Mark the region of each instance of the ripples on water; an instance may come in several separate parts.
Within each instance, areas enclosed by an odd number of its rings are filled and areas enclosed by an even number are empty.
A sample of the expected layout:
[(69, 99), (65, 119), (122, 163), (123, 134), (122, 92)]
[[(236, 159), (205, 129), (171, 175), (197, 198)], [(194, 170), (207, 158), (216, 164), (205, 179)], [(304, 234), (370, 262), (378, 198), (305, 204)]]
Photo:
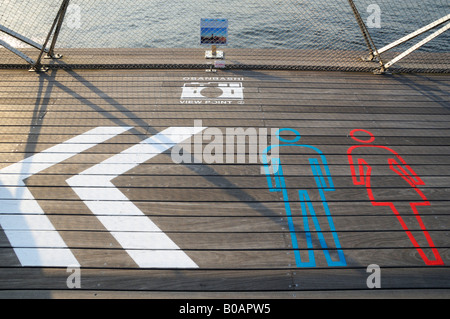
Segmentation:
[[(97, 47), (158, 48), (188, 48), (199, 47), (200, 18), (225, 18), (229, 20), (229, 47), (236, 48), (331, 49), (355, 50), (365, 48), (361, 33), (346, 0), (316, 0), (312, 1), (278, 0), (148, 0), (81, 0), (70, 2), (81, 7), (81, 28), (77, 29), (64, 28), (59, 41), (59, 46), (87, 48)], [(368, 4), (379, 3), (382, 11), (382, 28), (369, 30), (378, 45), (385, 45), (445, 15), (450, 13), (450, 0), (355, 0), (364, 20), (370, 15), (366, 11)], [(0, 0), (2, 7), (0, 14), (0, 22), (34, 39), (42, 42), (50, 24), (58, 7), (58, 2), (46, 0)], [(450, 39), (448, 32), (423, 48), (427, 51), (448, 51)], [(47, 18), (34, 14), (45, 8), (48, 13)]]

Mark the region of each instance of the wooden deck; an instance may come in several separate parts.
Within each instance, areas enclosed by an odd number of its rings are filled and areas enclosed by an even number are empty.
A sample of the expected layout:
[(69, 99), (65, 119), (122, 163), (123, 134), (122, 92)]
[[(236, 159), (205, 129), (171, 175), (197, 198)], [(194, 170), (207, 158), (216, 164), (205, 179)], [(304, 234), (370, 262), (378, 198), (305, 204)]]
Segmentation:
[[(81, 297), (184, 298), (437, 297), (450, 298), (450, 187), (450, 76), (422, 74), (376, 76), (369, 73), (234, 70), (209, 73), (199, 70), (52, 70), (42, 75), (23, 70), (0, 70), (0, 179), (1, 183), (0, 280), (0, 297), (77, 298)], [(259, 129), (286, 128), (299, 130), (302, 144), (315, 148), (287, 147), (280, 153), (293, 217), (288, 219), (285, 197), (279, 192), (270, 192), (261, 162), (239, 162), (207, 163), (205, 158), (197, 163), (174, 163), (170, 146), (152, 155), (143, 141), (154, 143), (153, 136), (170, 128), (194, 127), (195, 120), (201, 120), (205, 131), (226, 134), (228, 128)], [(360, 145), (349, 136), (354, 129), (368, 130), (376, 136), (375, 143), (386, 148), (366, 148), (358, 154), (372, 163), (372, 186), (379, 202), (393, 202), (427, 256), (432, 259), (432, 252), (409, 203), (424, 202), (418, 191), (391, 169), (384, 151), (388, 148), (398, 153), (425, 183), (417, 187), (431, 205), (417, 207), (423, 223), (445, 265), (428, 266), (390, 207), (372, 205), (365, 185), (355, 185), (352, 179), (348, 153), (351, 146)], [(297, 196), (300, 189), (309, 192), (332, 259), (337, 260), (340, 249), (345, 257), (345, 265), (330, 266), (309, 206), (309, 225), (316, 264), (300, 268), (297, 263), (294, 234), (303, 260), (308, 260), (307, 228)], [(243, 83), (243, 99), (216, 95), (189, 100), (182, 96), (184, 84), (195, 83)], [(326, 158), (335, 189), (324, 192), (336, 231), (331, 228), (320, 189), (311, 172), (310, 156), (319, 149)], [(54, 264), (62, 254), (74, 257), (81, 267), (81, 289), (68, 289), (68, 267)], [(368, 265), (378, 265), (381, 270), (381, 289), (368, 289)], [(212, 141), (203, 135), (199, 146), (188, 157), (201, 158)], [(340, 248), (335, 242), (334, 234), (339, 237)]]

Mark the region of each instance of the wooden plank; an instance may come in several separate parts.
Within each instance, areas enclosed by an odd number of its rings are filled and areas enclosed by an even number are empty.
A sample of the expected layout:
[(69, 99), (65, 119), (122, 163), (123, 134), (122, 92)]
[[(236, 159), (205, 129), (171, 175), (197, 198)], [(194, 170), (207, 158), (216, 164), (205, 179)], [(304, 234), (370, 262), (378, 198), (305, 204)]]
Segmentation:
[[(449, 93), (438, 88), (424, 92), (413, 90), (409, 88), (397, 88), (393, 89), (372, 87), (368, 88), (367, 86), (358, 88), (352, 91), (342, 85), (336, 88), (330, 88), (329, 85), (321, 87), (304, 87), (300, 86), (290, 87), (285, 86), (275, 87), (267, 87), (255, 86), (245, 81), (241, 81), (244, 85), (245, 96), (251, 98), (257, 94), (260, 96), (272, 98), (281, 94), (286, 98), (291, 98), (299, 96), (310, 96), (326, 94), (332, 96), (339, 96), (346, 101), (350, 96), (359, 95), (371, 97), (375, 95), (377, 99), (382, 96), (399, 97), (408, 98), (412, 96), (417, 97), (432, 95), (436, 97), (440, 97), (443, 101), (448, 100)], [(26, 98), (32, 95), (48, 95), (49, 89), (56, 98), (64, 98), (68, 90), (78, 92), (81, 94), (90, 96), (99, 95), (106, 95), (109, 97), (126, 93), (133, 93), (133, 97), (144, 97), (149, 95), (170, 96), (181, 95), (183, 84), (178, 84), (178, 86), (168, 86), (163, 82), (156, 86), (147, 85), (123, 82), (118, 82), (116, 86), (110, 83), (103, 85), (89, 86), (78, 84), (67, 86), (56, 85), (34, 86), (27, 87), (26, 94), (20, 88), (14, 87), (3, 89), (0, 93), (0, 97), (5, 98), (12, 97), (20, 92)]]
[[(222, 176), (226, 177), (231, 176), (261, 176), (261, 164), (216, 164), (211, 165), (197, 164), (160, 164), (148, 162), (143, 164), (133, 172), (138, 172), (142, 170), (138, 175), (145, 174), (146, 171), (149, 176), (157, 175), (168, 176)], [(424, 165), (423, 169), (426, 169), (426, 174), (420, 174), (420, 176), (448, 176), (441, 171), (447, 172), (446, 165), (435, 166), (431, 165)], [(331, 169), (332, 177), (343, 176), (350, 178), (350, 173), (348, 165), (333, 165)], [(306, 176), (311, 176), (309, 171), (305, 172), (305, 167), (310, 168), (309, 166), (289, 165), (289, 173), (285, 176)], [(76, 174), (80, 173), (80, 167), (74, 169), (68, 165), (58, 165), (58, 168), (64, 167), (59, 172), (70, 174)], [(373, 172), (377, 176), (386, 176), (384, 172)], [(87, 168), (93, 165), (89, 163), (83, 166)], [(22, 153), (18, 158), (23, 159)]]
[[(211, 250), (215, 251), (226, 250), (279, 250), (284, 251), (292, 248), (290, 233), (283, 229), (278, 232), (259, 231), (239, 232), (221, 232), (205, 229), (200, 232), (191, 231), (187, 229), (182, 232), (168, 231), (164, 232), (183, 250)], [(386, 231), (342, 231), (339, 237), (344, 249), (361, 249), (412, 248), (412, 243), (403, 231), (384, 230)], [(70, 248), (81, 249), (122, 249), (121, 245), (105, 230), (61, 230), (60, 234)], [(436, 247), (443, 248), (449, 248), (450, 233), (446, 230), (430, 230), (429, 233)], [(13, 248), (4, 234), (0, 232), (0, 248)], [(27, 231), (14, 230), (7, 233), (19, 236)], [(413, 230), (412, 235), (419, 238), (422, 233), (418, 230)], [(51, 245), (40, 245), (39, 248), (52, 248)], [(151, 235), (147, 232), (137, 232), (138, 235)], [(30, 247), (25, 244), (21, 248)], [(300, 230), (297, 235), (302, 236)], [(313, 229), (313, 233), (318, 232)]]
[[(297, 269), (293, 251), (267, 250), (190, 250), (184, 252), (197, 263), (200, 269), (205, 270), (219, 269), (232, 270), (242, 270), (259, 269), (268, 270), (283, 269), (288, 270)], [(361, 249), (343, 250), (347, 263), (347, 267), (366, 267), (372, 264), (376, 264), (383, 268), (399, 267), (403, 268), (410, 267), (427, 267), (415, 248), (405, 249), (381, 249)], [(131, 258), (126, 258), (124, 250), (102, 249), (71, 249), (71, 251), (83, 267), (105, 269), (139, 268)], [(18, 267), (22, 266), (17, 261), (14, 253), (11, 249), (0, 248), (0, 267)], [(315, 254), (317, 266), (312, 268), (322, 269), (328, 268), (324, 255), (319, 249)], [(448, 248), (440, 248), (439, 252), (446, 264), (450, 261), (450, 253)], [(336, 251), (329, 251), (333, 259), (338, 260)], [(308, 251), (300, 251), (300, 255), (307, 259)], [(152, 250), (152, 252), (159, 252), (159, 250)], [(46, 249), (51, 251), (56, 249)]]
[[(148, 216), (170, 216), (211, 217), (211, 207), (214, 207), (214, 216), (219, 217), (239, 216), (254, 217), (282, 217), (286, 215), (284, 201), (264, 202), (224, 202), (206, 201), (198, 202), (191, 201), (188, 203), (171, 200), (167, 201), (151, 202), (149, 201), (136, 203), (143, 212)], [(342, 201), (328, 203), (333, 216), (344, 215), (354, 216), (356, 211), (359, 216), (388, 216), (392, 217), (392, 211), (371, 206), (366, 200), (348, 202)], [(47, 214), (64, 214), (91, 215), (92, 213), (80, 204), (79, 200), (74, 201), (66, 200), (44, 200), (40, 199), (39, 204)], [(421, 210), (421, 216), (429, 215), (433, 216), (440, 215), (449, 215), (448, 208), (448, 201), (444, 200), (433, 201), (431, 208)], [(408, 202), (396, 202), (398, 209), (406, 209), (410, 207)], [(353, 210), (348, 210), (350, 205)]]
[[(45, 139), (53, 136), (59, 140), (64, 141), (76, 136), (88, 132), (89, 128), (78, 126), (70, 127), (70, 129), (66, 126), (54, 126), (50, 127), (44, 126), (6, 126), (0, 126), (1, 136), (11, 136), (12, 142), (32, 140), (33, 141), (39, 138)], [(420, 128), (412, 129), (398, 128), (384, 129), (377, 128), (371, 129), (372, 133), (379, 138), (396, 137), (404, 138), (404, 136), (413, 137), (449, 137), (450, 133), (450, 128), (436, 129)], [(302, 136), (306, 138), (307, 136), (318, 137), (328, 136), (333, 137), (347, 137), (352, 128), (346, 127), (339, 128), (333, 127), (323, 127), (311, 128), (302, 132)], [(124, 135), (130, 134), (137, 136), (147, 136), (147, 127), (143, 130), (136, 127), (132, 133), (125, 132)], [(156, 131), (161, 131), (165, 128), (161, 126), (153, 126), (152, 129)], [(272, 133), (271, 128), (268, 128), (268, 132)], [(222, 130), (223, 128), (218, 128)]]
[[(242, 118), (242, 114), (237, 114), (229, 112), (203, 112), (203, 116), (200, 112), (190, 112), (186, 113), (182, 112), (175, 113), (153, 112), (145, 111), (141, 112), (117, 111), (109, 111), (104, 113), (79, 111), (80, 112), (54, 112), (48, 110), (37, 116), (41, 120), (59, 120), (66, 120), (75, 118), (82, 120), (101, 119), (105, 117), (110, 117), (115, 119), (126, 120), (138, 119), (143, 121), (183, 119), (187, 120), (190, 119), (195, 120), (201, 118), (205, 121), (212, 119), (214, 120), (219, 119), (227, 120), (231, 119), (238, 121)], [(406, 121), (417, 121), (421, 119), (424, 121), (443, 122), (447, 123), (450, 119), (450, 115), (431, 115), (401, 114), (397, 115), (387, 114), (337, 114), (339, 113), (330, 114), (304, 113), (292, 115), (292, 113), (262, 113), (258, 112), (255, 114), (247, 114), (255, 120), (262, 119), (273, 120), (306, 120), (310, 121), (327, 120), (341, 121), (347, 119), (354, 121), (368, 121), (369, 119), (387, 121), (387, 117), (391, 121), (399, 122)], [(11, 112), (5, 111), (3, 119), (5, 121), (20, 119), (28, 119), (36, 116), (35, 112), (31, 111), (27, 112)]]
[[(205, 271), (197, 270), (193, 271), (141, 270), (125, 269), (117, 270), (82, 269), (82, 290), (107, 291), (113, 290), (130, 291), (151, 291), (182, 292), (187, 290), (192, 291), (214, 291), (218, 292), (235, 291), (251, 292), (256, 291), (288, 291), (292, 293), (304, 291), (337, 290), (367, 290), (367, 274), (365, 269), (355, 269), (309, 270), (297, 271), (293, 281), (290, 273), (283, 270), (211, 270)], [(67, 290), (66, 281), (69, 274), (63, 269), (19, 269), (2, 269), (0, 288), (17, 289), (24, 289)], [(385, 279), (382, 284), (385, 290), (396, 289), (448, 289), (448, 269), (410, 268), (403, 269), (389, 268), (382, 271)], [(10, 283), (5, 288), (5, 282)]]
[[(177, 189), (256, 189), (267, 190), (267, 181), (266, 176), (261, 175), (251, 176), (231, 176), (225, 179), (219, 176), (188, 176), (182, 179), (171, 175), (165, 176), (131, 172), (131, 173), (124, 174), (114, 180), (114, 185), (119, 188), (137, 188), (156, 189), (167, 188), (172, 190)], [(27, 179), (26, 182), (27, 187), (56, 187), (60, 188), (68, 187), (66, 180), (74, 175), (67, 174), (41, 173)], [(420, 176), (426, 180), (426, 184), (420, 187), (424, 190), (430, 188), (448, 188), (448, 176)], [(406, 188), (404, 181), (391, 176), (386, 176), (383, 180), (392, 192), (396, 188)], [(348, 176), (338, 176), (333, 179), (335, 184), (341, 189), (350, 188), (354, 188)], [(303, 179), (298, 176), (293, 176), (286, 188), (291, 189), (297, 188), (296, 185), (302, 185)], [(8, 174), (13, 179), (17, 178), (21, 175)], [(5, 181), (3, 186), (13, 186), (6, 183)], [(374, 190), (382, 186), (373, 186)], [(92, 164), (96, 164), (93, 160)], [(132, 184), (130, 182), (131, 178)]]
[[(344, 91), (340, 94), (324, 94), (300, 93), (293, 94), (275, 93), (245, 93), (245, 100), (262, 99), (268, 103), (282, 99), (287, 101), (294, 100), (327, 100), (331, 102), (337, 100), (361, 102), (377, 100), (382, 101), (387, 103), (391, 102), (403, 102), (406, 104), (411, 101), (418, 102), (426, 102), (432, 100), (432, 98), (424, 95), (410, 95), (374, 94), (370, 95), (356, 94)], [(163, 100), (168, 98), (179, 99), (181, 95), (181, 90), (166, 96), (159, 91), (155, 93), (151, 92), (133, 92), (132, 97), (128, 96), (124, 97), (125, 93), (115, 92), (108, 93), (87, 91), (80, 93), (74, 91), (70, 89), (66, 89), (61, 93), (59, 92), (51, 94), (58, 99), (65, 99), (80, 98), (94, 102), (104, 100), (113, 100), (122, 104), (126, 104), (128, 100), (133, 99), (134, 101), (145, 100), (156, 98)], [(32, 98), (36, 96), (36, 93), (24, 93), (17, 97), (17, 93), (0, 93), (0, 97), (6, 101), (12, 100), (19, 98)], [(450, 103), (450, 99), (447, 95), (439, 96), (439, 100), (443, 103)]]
[[(382, 81), (376, 81), (373, 77), (367, 76), (362, 83), (356, 80), (330, 78), (292, 78), (289, 82), (285, 78), (278, 80), (273, 78), (270, 82), (263, 79), (233, 76), (229, 77), (209, 77), (211, 81), (222, 79), (234, 82), (242, 82), (246, 92), (268, 92), (289, 93), (318, 93), (341, 93), (347, 91), (349, 83), (360, 94), (366, 92), (370, 95), (379, 94), (428, 95), (444, 96), (448, 95), (445, 85), (428, 81), (414, 80), (414, 84), (427, 84), (426, 90), (411, 90), (411, 85), (386, 78)], [(105, 77), (88, 79), (73, 77), (78, 81), (61, 83), (66, 79), (59, 77), (46, 77), (44, 82), (36, 83), (35, 78), (9, 78), (8, 82), (0, 80), (0, 86), (4, 92), (19, 93), (25, 89), (30, 92), (34, 92), (45, 96), (45, 91), (60, 91), (65, 87), (81, 92), (89, 90), (93, 91), (120, 92), (130, 91), (153, 92), (180, 92), (184, 84), (199, 78), (204, 78), (204, 74), (197, 77), (186, 76), (170, 77), (154, 77), (154, 74), (147, 74), (137, 71), (133, 77), (123, 78), (113, 82)]]
[[(229, 127), (230, 131), (211, 131), (205, 130), (205, 135), (199, 134), (197, 139), (186, 140), (182, 145), (190, 154), (199, 155), (203, 154), (206, 156), (212, 152), (206, 150), (206, 146), (211, 146), (212, 138), (223, 141), (223, 145), (217, 145), (218, 149), (223, 151), (223, 156), (228, 155), (232, 156), (239, 154), (247, 159), (248, 155), (260, 155), (270, 144), (270, 137), (277, 132), (279, 128), (270, 128), (266, 130), (259, 128), (251, 128)], [(382, 137), (377, 139), (375, 145), (387, 146), (403, 156), (410, 155), (447, 155), (450, 149), (445, 143), (450, 138), (436, 136), (435, 141), (430, 137), (414, 137), (396, 138)], [(301, 145), (309, 145), (317, 147), (327, 154), (345, 156), (350, 147), (358, 144), (345, 135), (338, 137), (324, 137), (320, 136), (304, 137)], [(163, 128), (147, 127), (147, 135), (143, 137), (141, 132), (136, 136), (119, 136), (104, 143), (94, 146), (83, 154), (103, 153), (109, 154), (108, 147), (126, 148), (138, 143), (143, 139), (167, 129), (169, 125)], [(36, 152), (40, 152), (47, 149), (54, 144), (33, 141), (33, 135), (29, 135), (29, 142), (24, 138), (21, 142), (5, 143), (0, 143), (0, 147), (7, 149), (14, 147), (17, 153), (27, 153), (29, 148)], [(282, 157), (291, 155), (314, 155), (318, 153), (313, 150), (294, 146), (283, 146), (279, 152)], [(361, 148), (358, 153), (362, 155), (380, 156), (380, 153), (372, 148)], [(55, 135), (55, 141), (65, 142), (66, 136), (60, 136), (57, 140)], [(296, 130), (301, 134), (304, 128), (285, 126)], [(255, 137), (259, 133), (263, 134), (263, 142)], [(210, 127), (206, 120), (201, 123), (204, 127)], [(96, 127), (85, 127), (83, 131), (86, 132)], [(196, 124), (186, 122), (186, 127), (192, 127)], [(347, 129), (348, 136), (353, 129)], [(210, 138), (206, 133), (213, 133)], [(240, 130), (241, 134), (234, 134)], [(171, 150), (164, 153), (171, 154)], [(248, 162), (252, 165), (257, 163)], [(253, 138), (249, 139), (250, 134)], [(301, 164), (300, 160), (296, 163)]]
[[(288, 304), (292, 301), (298, 300), (319, 299), (416, 299), (448, 299), (450, 294), (450, 290), (446, 289), (389, 289), (383, 290), (379, 289), (375, 290), (346, 290), (310, 291), (275, 291), (261, 292), (257, 291), (245, 292), (217, 292), (213, 291), (201, 292), (175, 292), (135, 291), (68, 290), (33, 290), (29, 291), (19, 290), (0, 291), (0, 298), (5, 299), (80, 299), (88, 300), (90, 299), (129, 300), (141, 300), (141, 299), (159, 302), (162, 300), (175, 303), (188, 299), (196, 301), (208, 299), (216, 300), (217, 302), (235, 299), (246, 300), (272, 300), (278, 304), (279, 300), (283, 300), (280, 306), (284, 303)], [(175, 307), (172, 303), (171, 307)]]
[[(246, 154), (248, 156), (249, 149), (256, 148), (259, 153), (263, 151), (271, 141), (275, 139), (278, 130), (265, 130), (262, 128), (256, 128), (244, 129), (229, 127), (212, 131), (207, 129), (199, 134), (201, 143), (197, 142), (198, 146), (201, 146), (203, 150), (212, 143), (218, 140), (224, 142), (223, 151), (226, 154), (225, 146), (233, 141), (235, 153), (238, 146), (245, 146)], [(439, 136), (429, 137), (408, 136), (406, 137), (382, 137), (379, 143), (389, 147), (395, 147), (399, 146), (404, 147), (412, 146), (416, 147), (427, 146), (448, 146), (450, 141), (450, 137), (443, 137)], [(7, 146), (21, 144), (26, 142), (26, 146), (40, 148), (49, 148), (54, 145), (55, 136), (52, 142), (52, 135), (44, 136), (36, 134), (31, 134), (27, 136), (9, 135), (2, 135), (0, 138), (0, 146)], [(345, 155), (346, 148), (350, 143), (357, 144), (346, 136), (314, 136), (302, 135), (303, 140), (318, 147), (325, 147), (331, 145), (337, 145), (342, 147)], [(112, 147), (116, 144), (130, 147), (134, 144), (138, 143), (147, 138), (151, 133), (147, 135), (141, 133), (136, 135), (127, 134), (118, 136), (103, 143), (104, 146)], [(302, 154), (301, 149), (298, 150), (294, 147), (289, 148), (283, 147), (282, 152), (291, 154), (297, 150), (298, 154)], [(364, 153), (373, 153), (377, 155), (374, 150), (369, 150)], [(263, 139), (261, 143), (259, 138), (260, 134)], [(282, 135), (281, 137), (285, 138), (289, 135)], [(19, 147), (16, 152), (21, 152)], [(154, 132), (159, 133), (155, 128)]]
[[(374, 122), (369, 119), (356, 121), (348, 120), (324, 121), (319, 119), (305, 121), (301, 119), (295, 120), (274, 120), (270, 119), (258, 120), (235, 120), (205, 119), (202, 124), (208, 127), (229, 127), (234, 128), (239, 127), (246, 128), (250, 127), (255, 128), (261, 127), (274, 128), (292, 128), (296, 129), (325, 128), (346, 128), (349, 132), (355, 128), (363, 127), (368, 130), (375, 129), (398, 129), (397, 121), (380, 121)], [(108, 118), (100, 118), (88, 120), (84, 119), (72, 119), (72, 121), (56, 120), (50, 121), (39, 119), (22, 119), (10, 119), (1, 121), (1, 126), (23, 126), (29, 129), (39, 130), (43, 126), (52, 127), (67, 126), (69, 122), (75, 127), (83, 127), (87, 131), (96, 125), (99, 126), (141, 126), (143, 127), (150, 126), (154, 129), (162, 129), (172, 126), (194, 126), (193, 119), (171, 119), (157, 120), (149, 119), (145, 120), (139, 119), (123, 119), (110, 117)], [(416, 121), (402, 121), (402, 127), (406, 129), (448, 129), (447, 122), (422, 121), (418, 120)]]
[[(288, 232), (288, 221), (284, 215), (274, 216), (216, 216), (212, 213), (208, 216), (150, 216), (151, 220), (166, 232), (191, 232), (195, 233), (212, 232), (238, 232), (243, 233), (256, 232)], [(402, 227), (393, 214), (380, 216), (368, 215), (337, 215), (332, 217), (337, 230), (342, 232), (353, 231), (369, 232), (384, 231), (403, 231)], [(76, 214), (58, 215), (49, 211), (48, 217), (58, 231), (105, 231), (104, 227), (95, 216)], [(450, 215), (423, 215), (422, 220), (429, 231), (448, 231)], [(412, 230), (420, 230), (419, 224), (413, 214), (405, 214), (404, 218), (405, 224), (416, 225)], [(303, 221), (301, 214), (297, 214), (291, 219), (299, 232), (304, 232)], [(35, 228), (31, 225), (32, 230), (49, 230), (39, 224), (39, 217), (32, 215), (37, 220)], [(10, 219), (11, 223), (20, 216), (9, 214), (3, 217)], [(142, 215), (138, 216), (130, 215), (137, 220), (144, 220), (150, 217)], [(318, 214), (319, 219), (325, 219), (323, 214)], [(325, 232), (326, 223), (322, 223)], [(131, 216), (127, 213), (122, 216)], [(15, 227), (10, 230), (19, 230)], [(101, 214), (107, 217), (107, 214)]]
[[(168, 176), (173, 177), (172, 181), (176, 181), (175, 176), (200, 176), (206, 179), (217, 176), (216, 180), (220, 179), (223, 184), (230, 185), (228, 178), (232, 177), (247, 176), (251, 178), (263, 176), (260, 164), (214, 164), (208, 165), (200, 163), (196, 164), (189, 164), (153, 163), (150, 161), (143, 164), (137, 169), (133, 170), (131, 173), (137, 176)], [(428, 178), (433, 178), (441, 176), (447, 176), (448, 168), (446, 163), (437, 165), (430, 163), (424, 164), (410, 165), (421, 177)], [(52, 172), (58, 175), (64, 174), (73, 176), (96, 164), (95, 160), (72, 164), (70, 163), (57, 165), (52, 168)], [(347, 188), (351, 185), (351, 173), (348, 164), (329, 165), (333, 178), (345, 177), (346, 183), (337, 185)], [(285, 177), (312, 177), (310, 166), (306, 165), (293, 164), (287, 165), (287, 163), (284, 167), (286, 171)], [(374, 171), (373, 176), (380, 177), (380, 180), (389, 182), (389, 174), (384, 170), (385, 165), (373, 165), (380, 170)], [(16, 154), (16, 157), (11, 156), (11, 163), (14, 159), (21, 160), (24, 158), (23, 154)], [(112, 154), (104, 154), (97, 158), (100, 160), (110, 158)], [(9, 172), (16, 175), (21, 173), (20, 169)], [(267, 181), (259, 187), (265, 189)], [(3, 163), (2, 167), (7, 167), (8, 163)], [(158, 185), (145, 185), (151, 187), (158, 187)], [(168, 161), (173, 161), (168, 154)], [(131, 186), (129, 179), (127, 185)], [(316, 188), (310, 185), (308, 188)], [(345, 163), (344, 157), (341, 162)]]
[[(9, 113), (11, 118), (28, 116), (32, 113), (31, 117), (37, 117), (41, 116), (47, 112), (56, 112), (60, 118), (72, 113), (85, 113), (86, 116), (102, 116), (106, 113), (110, 113), (119, 115), (132, 114), (135, 116), (142, 115), (147, 116), (152, 113), (164, 111), (167, 118), (179, 118), (180, 106), (175, 104), (160, 106), (162, 105), (134, 105), (134, 112), (121, 111), (116, 107), (112, 105), (108, 105), (102, 106), (101, 110), (95, 110), (84, 105), (57, 105), (41, 107), (36, 107), (28, 105), (24, 106), (0, 106), (2, 112)], [(290, 113), (295, 114), (299, 112), (319, 114), (327, 114), (331, 112), (338, 114), (360, 114), (362, 111), (362, 106), (308, 106), (288, 106), (284, 105), (274, 106), (266, 106), (259, 103), (252, 105), (248, 103), (238, 107), (234, 106), (210, 105), (189, 105), (188, 109), (192, 112), (203, 112), (220, 117), (229, 117), (225, 112), (234, 112), (235, 116), (242, 116), (249, 117), (262, 111), (263, 109), (265, 117), (274, 117), (279, 114), (286, 118)], [(448, 116), (449, 111), (441, 107), (427, 107), (421, 106), (399, 107), (394, 108), (390, 107), (364, 107), (367, 113), (379, 115), (399, 114), (420, 115), (425, 114), (429, 116), (434, 115)]]
[[(215, 189), (193, 188), (156, 188), (152, 189), (146, 187), (134, 188), (127, 186), (121, 190), (128, 197), (135, 201), (167, 201), (171, 199), (182, 202), (216, 201), (233, 201), (256, 202), (280, 200), (281, 195), (270, 193), (267, 189), (241, 188)], [(377, 199), (382, 202), (403, 201), (415, 201), (422, 202), (422, 200), (416, 192), (407, 188), (382, 188), (373, 190), (377, 195)], [(35, 199), (52, 200), (63, 198), (67, 200), (75, 200), (79, 198), (73, 191), (77, 189), (65, 187), (61, 188), (55, 187), (29, 187), (30, 191), (35, 194)], [(326, 194), (327, 201), (341, 201), (343, 197), (348, 201), (368, 200), (363, 191), (358, 191), (358, 189), (348, 189), (342, 188), (338, 191), (330, 192)], [(433, 188), (426, 191), (428, 200), (432, 201), (437, 200), (447, 199), (450, 191), (450, 188)], [(308, 190), (312, 201), (320, 201), (320, 195), (317, 189), (304, 188), (300, 188)], [(104, 197), (94, 198), (89, 198), (89, 200), (97, 200), (101, 201), (112, 200), (106, 195)], [(107, 194), (106, 189), (94, 185), (91, 189), (95, 189), (102, 193)], [(7, 188), (12, 192), (20, 192), (20, 188), (12, 187)], [(298, 188), (292, 187), (290, 189), (294, 194)], [(0, 200), (7, 200), (7, 197), (0, 197)]]

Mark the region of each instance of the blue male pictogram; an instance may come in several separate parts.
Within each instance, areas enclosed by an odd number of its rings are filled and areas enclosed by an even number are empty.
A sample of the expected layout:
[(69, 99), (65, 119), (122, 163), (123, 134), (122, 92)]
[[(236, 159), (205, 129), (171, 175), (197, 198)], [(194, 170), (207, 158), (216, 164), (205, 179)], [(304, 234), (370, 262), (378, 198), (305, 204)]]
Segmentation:
[[(278, 130), (277, 135), (280, 144), (268, 146), (262, 155), (262, 160), (269, 188), (271, 192), (281, 192), (283, 199), (297, 267), (316, 267), (316, 264), (308, 212), (311, 217), (323, 252), (326, 260), (329, 266), (346, 266), (345, 256), (341, 247), (325, 194), (325, 192), (335, 191), (334, 185), (326, 158), (321, 150), (313, 146), (298, 144), (301, 137), (300, 133), (294, 129), (286, 128)], [(305, 185), (295, 185), (295, 193), (289, 190), (286, 182), (288, 178), (284, 175), (283, 166), (279, 155), (274, 155), (274, 149), (283, 147), (302, 147), (302, 152), (306, 155), (299, 155), (307, 157), (308, 161), (314, 181), (314, 188), (309, 188)], [(292, 208), (295, 201), (300, 203), (301, 212), (308, 255), (308, 261), (305, 261), (300, 252), (299, 242), (297, 237), (300, 233), (296, 231), (294, 223), (294, 212)], [(331, 233), (339, 259), (338, 261), (333, 261), (330, 254), (329, 247), (326, 240), (316, 212), (320, 208), (316, 205), (321, 205), (320, 210), (324, 212), (328, 226), (328, 231)], [(294, 138), (282, 138), (280, 134), (284, 132), (294, 133)], [(318, 192), (318, 200), (312, 201), (310, 192)], [(275, 183), (271, 182), (273, 178)]]

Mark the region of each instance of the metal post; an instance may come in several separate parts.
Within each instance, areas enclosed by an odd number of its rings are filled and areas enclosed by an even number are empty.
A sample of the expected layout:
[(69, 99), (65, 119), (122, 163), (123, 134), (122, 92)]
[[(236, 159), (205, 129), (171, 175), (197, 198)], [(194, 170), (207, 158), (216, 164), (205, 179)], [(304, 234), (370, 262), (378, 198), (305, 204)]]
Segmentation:
[(375, 57), (376, 56), (377, 57), (381, 67), (380, 73), (384, 73), (385, 69), (385, 67), (380, 54), (379, 53), (375, 44), (363, 20), (362, 19), (360, 14), (356, 6), (353, 1), (354, 0), (348, 0), (362, 33), (370, 52), (370, 57), (367, 59), (363, 59), (367, 61), (372, 61)]
[(367, 45), (371, 55), (373, 55), (373, 49), (371, 43), (369, 39), (369, 36), (366, 30), (365, 26), (358, 10), (353, 1), (354, 0), (348, 0), (349, 3), (352, 9), (353, 13), (360, 28)]
[(70, 0), (63, 0), (63, 2), (53, 23), (49, 33), (43, 45), (39, 55), (36, 61), (30, 70), (30, 71), (34, 71), (38, 72), (43, 71), (47, 71), (48, 69), (42, 66), (41, 61), (43, 54), (52, 35), (55, 28), (58, 25), (62, 24), (62, 20), (60, 20), (64, 17), (61, 15), (65, 14), (69, 1)]
[[(41, 65), (41, 60), (44, 53), (47, 53), (45, 58), (58, 59), (62, 58), (62, 55), (54, 53), (54, 49), (69, 5), (70, 0), (63, 0), (60, 8), (45, 41), (45, 44), (41, 45), (30, 39), (2, 25), (0, 25), (0, 31), (9, 35), (41, 51), (37, 60), (35, 61), (23, 53), (18, 50), (14, 48), (4, 41), (0, 41), (0, 45), (17, 55), (32, 65), (30, 71), (46, 71), (47, 69)], [(52, 36), (53, 33), (53, 37), (51, 45), (49, 49), (47, 49), (47, 45), (49, 41)]]
[(54, 49), (64, 20), (69, 4), (70, 0), (64, 0), (63, 4), (62, 5), (63, 8), (61, 14), (60, 14), (58, 23), (56, 27), (55, 33), (53, 37), (52, 42), (50, 46), (49, 51), (45, 57), (45, 58), (52, 59), (58, 59), (62, 58), (62, 55), (54, 53)]

